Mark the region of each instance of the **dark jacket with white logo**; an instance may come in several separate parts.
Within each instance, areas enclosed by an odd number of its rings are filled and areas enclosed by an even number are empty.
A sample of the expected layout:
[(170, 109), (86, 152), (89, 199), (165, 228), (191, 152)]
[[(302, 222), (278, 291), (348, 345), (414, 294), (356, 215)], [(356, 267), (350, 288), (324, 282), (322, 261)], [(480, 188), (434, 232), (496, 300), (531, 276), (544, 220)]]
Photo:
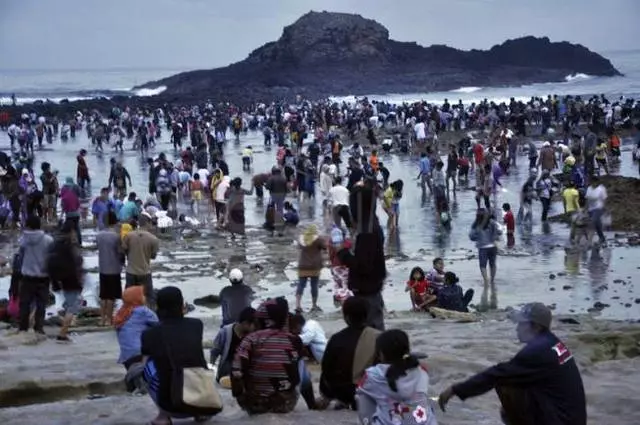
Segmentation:
[(500, 396), (505, 413), (511, 423), (522, 425), (586, 425), (586, 403), (583, 382), (575, 361), (566, 346), (552, 332), (544, 332), (531, 341), (509, 361), (498, 364), (478, 374), (464, 382), (454, 386), (453, 391), (461, 400), (486, 393), (495, 388)]

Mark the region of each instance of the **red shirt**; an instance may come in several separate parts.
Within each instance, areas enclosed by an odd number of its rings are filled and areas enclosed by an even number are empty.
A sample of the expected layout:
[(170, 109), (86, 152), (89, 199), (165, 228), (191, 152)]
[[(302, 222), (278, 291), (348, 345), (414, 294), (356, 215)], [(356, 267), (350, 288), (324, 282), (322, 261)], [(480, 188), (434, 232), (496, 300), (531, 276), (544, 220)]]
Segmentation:
[(423, 279), (418, 281), (412, 280), (407, 281), (407, 286), (415, 291), (416, 294), (421, 296), (426, 295), (429, 288), (429, 282), (425, 279)]
[(504, 218), (504, 224), (506, 225), (507, 229), (507, 233), (514, 233), (515, 229), (515, 221), (513, 213), (509, 211), (505, 213)]
[(476, 143), (473, 149), (473, 151), (475, 159), (475, 163), (477, 164), (481, 164), (484, 160), (484, 148), (481, 143)]

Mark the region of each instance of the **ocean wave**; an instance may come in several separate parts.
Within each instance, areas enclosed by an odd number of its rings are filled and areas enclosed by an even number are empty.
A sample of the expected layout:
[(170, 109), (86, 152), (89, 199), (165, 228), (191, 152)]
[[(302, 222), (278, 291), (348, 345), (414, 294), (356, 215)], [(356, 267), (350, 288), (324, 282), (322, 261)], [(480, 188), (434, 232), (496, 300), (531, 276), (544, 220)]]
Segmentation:
[(143, 88), (132, 91), (135, 96), (145, 97), (157, 95), (165, 91), (168, 88), (165, 86), (161, 86), (152, 89), (148, 88)]
[(593, 78), (592, 76), (582, 73), (577, 73), (575, 74), (568, 75), (564, 78), (566, 82), (571, 82), (587, 80)]
[(452, 93), (473, 93), (482, 90), (482, 87), (468, 86), (464, 86), (457, 89), (451, 90)]

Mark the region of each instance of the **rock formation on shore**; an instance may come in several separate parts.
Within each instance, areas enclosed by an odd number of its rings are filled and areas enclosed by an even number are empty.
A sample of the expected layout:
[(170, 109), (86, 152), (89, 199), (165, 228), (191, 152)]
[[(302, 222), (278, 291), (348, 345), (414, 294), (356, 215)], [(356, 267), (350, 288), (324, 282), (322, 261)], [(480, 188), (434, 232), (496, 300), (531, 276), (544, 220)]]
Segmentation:
[(564, 42), (552, 42), (547, 38), (525, 37), (507, 41), (486, 51), (464, 51), (441, 45), (423, 47), (415, 43), (390, 40), (388, 30), (378, 22), (354, 14), (321, 12), (309, 12), (284, 30), (279, 40), (268, 43), (250, 53), (246, 59), (223, 68), (185, 72), (140, 86), (145, 88), (168, 87), (161, 97), (168, 99), (203, 99), (228, 100), (238, 102), (261, 100), (293, 99), (297, 93), (312, 99), (332, 95), (422, 92), (455, 89), (464, 86), (495, 86), (518, 85), (540, 82), (564, 81), (566, 76), (578, 73), (601, 76), (615, 76), (620, 74), (607, 59), (583, 46)]

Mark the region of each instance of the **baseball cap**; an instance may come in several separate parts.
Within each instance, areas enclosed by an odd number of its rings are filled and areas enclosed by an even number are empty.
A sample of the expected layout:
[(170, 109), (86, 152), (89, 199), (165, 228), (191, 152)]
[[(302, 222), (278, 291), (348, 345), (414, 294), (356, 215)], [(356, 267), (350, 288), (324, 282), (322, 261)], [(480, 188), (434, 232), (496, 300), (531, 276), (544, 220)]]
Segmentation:
[(229, 274), (229, 280), (233, 282), (236, 281), (242, 281), (243, 277), (243, 274), (241, 270), (236, 268), (235, 268), (231, 270)]
[(552, 314), (550, 309), (542, 303), (535, 302), (533, 303), (529, 303), (523, 306), (521, 310), (513, 315), (512, 319), (517, 322), (529, 322), (537, 324), (547, 329), (550, 329), (552, 320)]

